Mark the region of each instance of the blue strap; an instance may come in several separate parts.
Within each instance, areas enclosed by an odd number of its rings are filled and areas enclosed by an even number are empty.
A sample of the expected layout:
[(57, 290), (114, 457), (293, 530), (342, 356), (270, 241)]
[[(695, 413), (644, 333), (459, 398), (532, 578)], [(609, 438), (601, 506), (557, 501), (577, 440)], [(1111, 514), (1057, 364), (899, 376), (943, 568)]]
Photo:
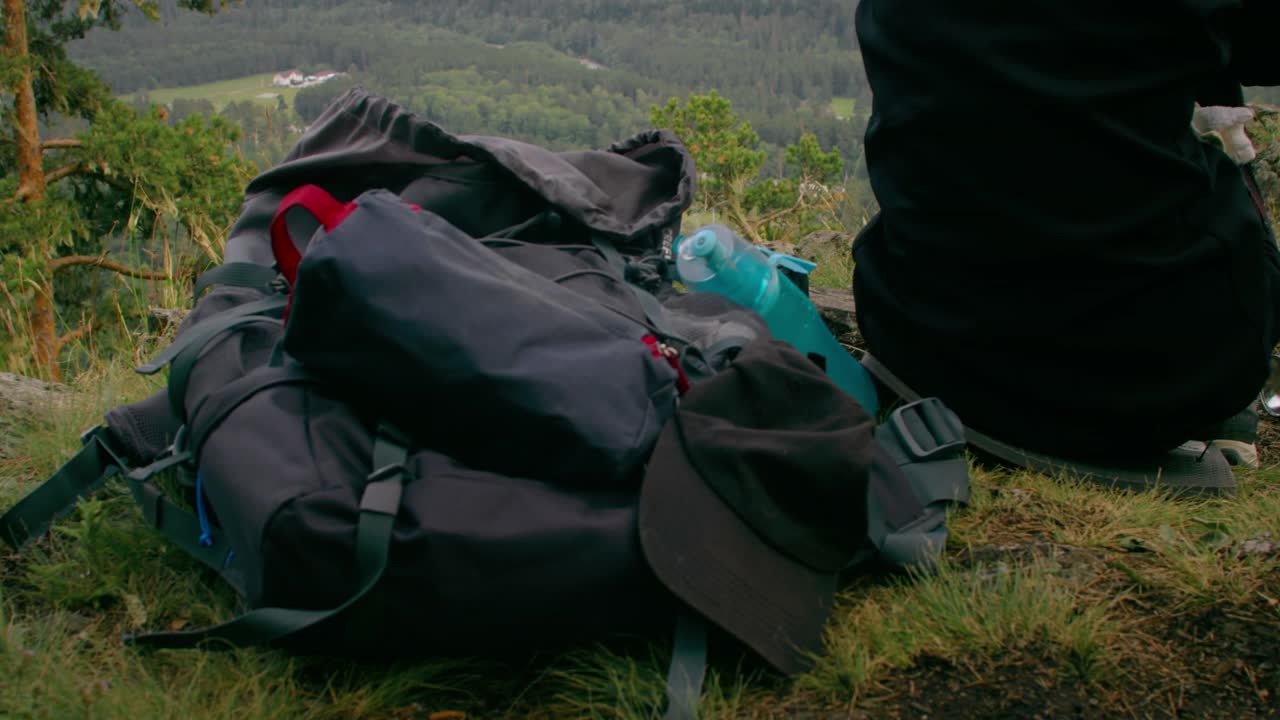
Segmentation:
[[(208, 522), (207, 516), (202, 513), (194, 514), (171, 500), (161, 488), (148, 478), (164, 469), (160, 462), (150, 466), (130, 471), (126, 476), (131, 492), (147, 523), (192, 557), (216, 572), (242, 595), (246, 587), (243, 568), (232, 567), (233, 553), (228, 539)], [(173, 456), (176, 462), (189, 461), (190, 457), (187, 452), (178, 452)]]
[(197, 513), (197, 517), (200, 533), (197, 541), (201, 547), (212, 547), (214, 543), (211, 526), (208, 517), (203, 489), (203, 474), (197, 471), (195, 489), (195, 498)]

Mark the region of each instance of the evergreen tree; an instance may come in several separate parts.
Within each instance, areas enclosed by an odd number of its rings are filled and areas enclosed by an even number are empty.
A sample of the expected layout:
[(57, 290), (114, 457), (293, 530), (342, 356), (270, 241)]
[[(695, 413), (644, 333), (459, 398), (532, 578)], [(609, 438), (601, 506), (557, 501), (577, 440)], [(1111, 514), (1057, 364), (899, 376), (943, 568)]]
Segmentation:
[[(97, 268), (132, 278), (165, 279), (174, 272), (169, 224), (181, 230), (185, 239), (214, 259), (219, 255), (222, 230), (235, 212), (245, 177), (243, 165), (227, 153), (238, 133), (228, 122), (192, 116), (171, 126), (166, 111), (157, 107), (142, 115), (111, 97), (101, 80), (68, 59), (63, 46), (97, 27), (118, 28), (126, 5), (118, 0), (4, 0), (5, 40), (0, 83), (11, 106), (0, 118), (0, 251), (7, 307), (2, 320), (15, 344), (25, 341), (28, 346), (7, 348), (24, 355), (36, 372), (55, 379), (60, 375), (58, 357), (67, 342), (94, 330), (93, 314), (55, 297), (55, 279), (73, 268)], [(144, 267), (112, 256), (131, 242), (158, 239), (163, 247), (146, 249), (168, 261), (164, 268)], [(51, 126), (82, 127), (89, 126), (72, 137), (44, 138), (41, 133)], [(204, 13), (215, 12), (215, 0), (179, 0), (182, 7)], [(159, 11), (155, 0), (132, 0), (131, 5), (153, 19)], [(73, 322), (58, 322), (79, 309), (82, 317)]]
[(757, 178), (765, 158), (764, 153), (757, 149), (761, 139), (749, 123), (740, 121), (734, 113), (730, 101), (714, 90), (705, 95), (691, 94), (683, 105), (678, 98), (671, 98), (664, 106), (651, 108), (651, 122), (656, 127), (672, 130), (686, 145), (697, 165), (700, 185), (699, 195), (705, 208), (717, 208), (733, 203), (743, 187)]

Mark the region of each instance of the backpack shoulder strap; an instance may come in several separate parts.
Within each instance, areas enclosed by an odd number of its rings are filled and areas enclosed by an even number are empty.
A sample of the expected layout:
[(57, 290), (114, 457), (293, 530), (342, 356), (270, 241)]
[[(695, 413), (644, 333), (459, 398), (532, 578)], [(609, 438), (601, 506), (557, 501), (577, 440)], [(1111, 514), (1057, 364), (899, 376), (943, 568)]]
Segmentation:
[(50, 477), (16, 503), (0, 517), (0, 538), (15, 550), (21, 550), (29, 543), (45, 534), (53, 522), (69, 513), (80, 501), (102, 486), (108, 479), (126, 467), (111, 440), (109, 429), (105, 426), (97, 426), (81, 435), (83, 447)]

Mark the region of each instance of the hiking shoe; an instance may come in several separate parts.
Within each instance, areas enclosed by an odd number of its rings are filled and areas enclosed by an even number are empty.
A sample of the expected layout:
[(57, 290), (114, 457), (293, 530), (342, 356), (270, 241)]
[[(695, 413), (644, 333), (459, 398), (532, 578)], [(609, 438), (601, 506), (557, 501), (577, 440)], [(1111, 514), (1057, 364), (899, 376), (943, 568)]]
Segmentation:
[(1258, 436), (1259, 417), (1256, 408), (1252, 405), (1214, 427), (1207, 437), (1212, 438), (1209, 445), (1219, 449), (1231, 465), (1253, 468), (1259, 467), (1259, 458), (1256, 444)]

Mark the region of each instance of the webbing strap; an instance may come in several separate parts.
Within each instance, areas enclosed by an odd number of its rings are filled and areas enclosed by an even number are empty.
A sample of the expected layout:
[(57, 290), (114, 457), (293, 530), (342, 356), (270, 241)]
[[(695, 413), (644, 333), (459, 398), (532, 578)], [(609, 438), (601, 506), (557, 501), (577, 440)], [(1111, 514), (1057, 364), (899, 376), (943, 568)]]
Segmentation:
[(591, 239), (592, 243), (612, 268), (625, 279), (627, 263), (625, 259), (617, 249), (607, 240), (597, 235), (592, 235)]
[(125, 643), (146, 647), (172, 649), (191, 648), (210, 641), (218, 641), (226, 648), (265, 644), (287, 638), (333, 617), (357, 603), (377, 585), (387, 567), (395, 520), (407, 474), (406, 463), (408, 451), (389, 428), (380, 428), (373, 451), (373, 470), (362, 496), (355, 543), (356, 559), (359, 576), (358, 589), (344, 602), (332, 609), (316, 610), (265, 608), (254, 610), (223, 624), (195, 631), (153, 633), (125, 637)]
[(140, 366), (136, 370), (139, 374), (148, 375), (157, 373), (191, 345), (196, 344), (203, 346), (211, 338), (224, 331), (238, 319), (251, 316), (266, 316), (284, 308), (287, 300), (282, 296), (274, 296), (240, 305), (203, 320), (192, 327), (151, 361)]
[[(131, 492), (146, 521), (169, 541), (175, 544), (195, 559), (216, 572), (240, 592), (244, 589), (243, 578), (230, 566), (234, 555), (224, 535), (216, 528), (204, 528), (194, 514), (174, 503), (150, 478), (165, 468), (157, 464), (135, 470), (126, 475)], [(171, 458), (174, 464), (188, 460), (190, 456), (183, 451)]]
[[(967, 464), (962, 455), (964, 444), (964, 429), (957, 417), (936, 398), (931, 397), (909, 403), (895, 410), (875, 432), (877, 465), (882, 465), (881, 472), (873, 474), (869, 489), (869, 528), (875, 542), (914, 523), (938, 500), (968, 502)], [(959, 478), (953, 465), (959, 464)]]
[(969, 484), (967, 461), (962, 455), (951, 459), (921, 464), (906, 465), (901, 468), (911, 484), (920, 502), (927, 507), (945, 503), (951, 505), (964, 506), (968, 505), (971, 495)]
[(705, 622), (683, 610), (677, 618), (672, 650), (672, 655), (667, 678), (667, 708), (662, 720), (696, 720), (707, 661), (707, 639)]
[(270, 286), (279, 274), (274, 268), (255, 263), (243, 262), (229, 262), (205, 272), (198, 277), (193, 288), (193, 304), (197, 301), (205, 290), (215, 285), (264, 289)]
[(627, 261), (617, 249), (606, 239), (593, 235), (592, 243), (633, 294), (637, 300), (652, 327), (665, 338), (688, 344), (688, 341), (674, 332), (667, 308), (650, 293), (627, 280)]
[(190, 375), (205, 346), (219, 335), (244, 325), (261, 322), (279, 323), (274, 313), (287, 305), (287, 298), (283, 296), (274, 296), (241, 305), (200, 322), (189, 330), (152, 361), (136, 369), (140, 374), (153, 374), (171, 362), (173, 366), (167, 388), (167, 395), (170, 406), (176, 417), (186, 419), (185, 397)]
[(967, 463), (962, 453), (965, 443), (964, 428), (957, 416), (935, 396), (909, 403), (895, 410), (887, 421), (876, 430), (877, 448), (886, 452), (907, 479), (913, 502), (927, 508), (938, 503), (967, 504), (970, 496)]
[(868, 489), (868, 535), (882, 563), (895, 567), (931, 566), (942, 550), (947, 538), (946, 515), (948, 507), (967, 504), (969, 497), (968, 464), (962, 452), (964, 447), (964, 429), (958, 418), (937, 399), (932, 397), (909, 403), (898, 409), (876, 431), (876, 465)]
[(81, 499), (90, 494), (125, 466), (109, 442), (108, 428), (100, 425), (83, 435), (84, 445), (76, 455), (63, 465), (47, 480), (27, 494), (0, 517), (0, 538), (17, 551), (28, 543), (46, 533), (53, 522), (69, 513)]
[(189, 431), (186, 449), (198, 458), (207, 439), (231, 413), (257, 395), (268, 390), (285, 385), (316, 384), (320, 382), (296, 364), (260, 367), (222, 387), (217, 392), (206, 397), (190, 412)]
[[(173, 362), (167, 387), (167, 395), (171, 408), (176, 416), (185, 419), (189, 417), (185, 407), (186, 392), (196, 363), (200, 358), (205, 346), (221, 333), (230, 331), (246, 325), (262, 322), (279, 322), (268, 316), (243, 316), (238, 318), (229, 318), (218, 326), (209, 328), (210, 332), (198, 341), (190, 344)], [(284, 298), (278, 298), (283, 304)]]

